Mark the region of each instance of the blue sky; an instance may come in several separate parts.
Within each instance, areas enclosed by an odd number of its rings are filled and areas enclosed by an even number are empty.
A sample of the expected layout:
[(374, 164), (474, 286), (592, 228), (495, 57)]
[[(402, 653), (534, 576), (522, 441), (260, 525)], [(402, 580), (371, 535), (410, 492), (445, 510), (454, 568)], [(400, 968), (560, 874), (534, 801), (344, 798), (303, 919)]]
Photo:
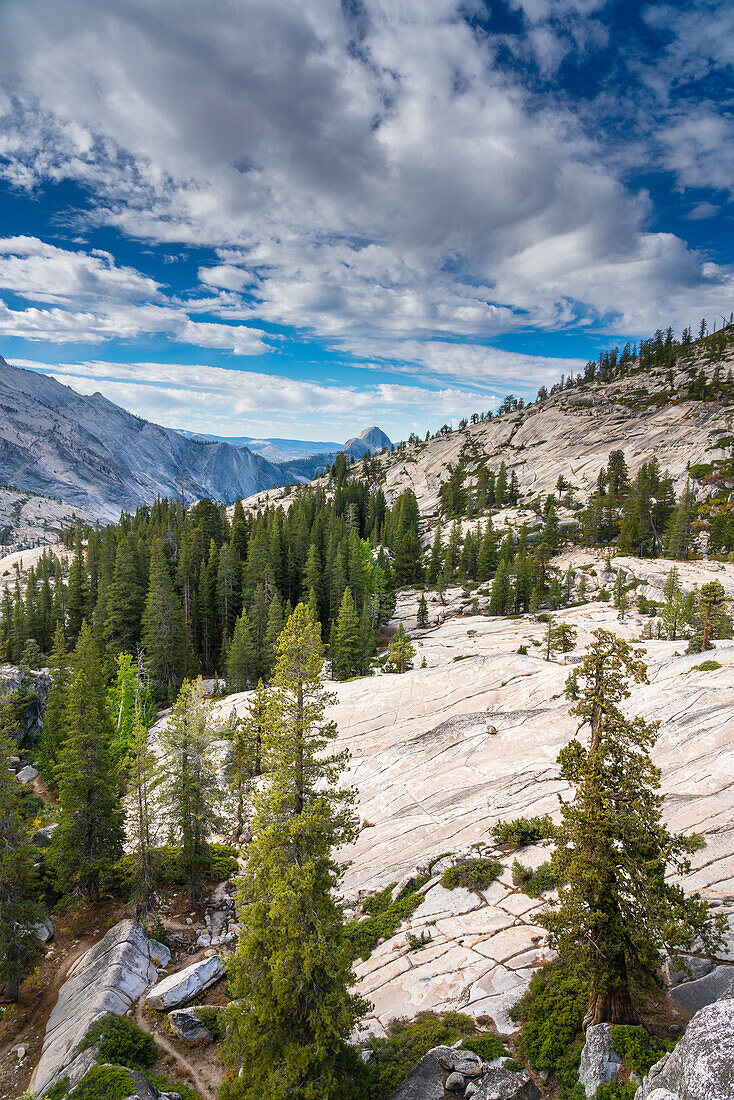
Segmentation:
[(344, 438), (374, 422), (397, 438), (497, 404), (508, 391), (526, 396), (615, 343), (729, 313), (734, 306), (732, 247), (734, 6), (713, 1), (647, 5), (589, 0), (308, 0), (17, 0), (2, 0), (0, 15), (0, 352), (8, 361), (52, 373), (83, 392), (99, 391), (136, 413), (169, 425), (220, 434)]

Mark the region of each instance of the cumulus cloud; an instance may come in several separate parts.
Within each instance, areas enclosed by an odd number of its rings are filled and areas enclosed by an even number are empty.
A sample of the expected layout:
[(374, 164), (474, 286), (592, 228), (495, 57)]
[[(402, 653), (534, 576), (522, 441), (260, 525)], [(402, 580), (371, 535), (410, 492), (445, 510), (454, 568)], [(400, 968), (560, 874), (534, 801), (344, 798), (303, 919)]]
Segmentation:
[[(14, 182), (74, 178), (93, 188), (99, 199), (92, 217), (136, 236), (233, 250), (237, 256), (201, 267), (200, 278), (208, 286), (246, 295), (242, 313), (337, 340), (358, 334), (488, 336), (520, 327), (555, 328), (576, 324), (633, 330), (684, 317), (724, 294), (729, 272), (707, 268), (680, 243), (647, 231), (648, 205), (616, 175), (603, 138), (554, 96), (530, 95), (516, 72), (497, 61), (502, 38), (469, 22), (458, 0), (367, 1), (357, 6), (322, 0), (305, 5), (292, 0), (111, 2), (5, 0), (0, 17), (0, 62), (12, 91), (4, 106), (0, 148)], [(531, 46), (550, 72), (570, 50), (591, 47), (603, 33), (602, 2), (517, 0)], [(697, 169), (670, 156), (670, 165), (685, 180), (695, 180)]]

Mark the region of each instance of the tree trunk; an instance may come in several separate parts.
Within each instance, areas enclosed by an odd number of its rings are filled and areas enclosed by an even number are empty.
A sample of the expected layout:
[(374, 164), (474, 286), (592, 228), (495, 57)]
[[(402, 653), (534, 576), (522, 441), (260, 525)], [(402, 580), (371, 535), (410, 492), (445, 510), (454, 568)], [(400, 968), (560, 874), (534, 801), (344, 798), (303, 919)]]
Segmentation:
[(622, 1024), (639, 1024), (639, 1017), (633, 1006), (629, 993), (608, 992), (598, 991), (592, 987), (587, 1011), (583, 1021), (583, 1028), (584, 1032), (591, 1026), (599, 1023)]

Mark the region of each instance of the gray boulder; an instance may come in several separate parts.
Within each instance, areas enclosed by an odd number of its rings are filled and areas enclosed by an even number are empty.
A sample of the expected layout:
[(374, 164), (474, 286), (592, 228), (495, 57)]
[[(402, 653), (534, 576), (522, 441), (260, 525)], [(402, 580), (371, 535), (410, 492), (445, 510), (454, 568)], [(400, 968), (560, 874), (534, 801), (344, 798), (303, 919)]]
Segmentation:
[(40, 848), (46, 848), (50, 847), (54, 831), (57, 829), (57, 823), (53, 823), (41, 828), (36, 831), (33, 836), (33, 843)]
[[(93, 1023), (105, 1014), (124, 1015), (157, 977), (158, 968), (170, 962), (170, 953), (164, 945), (148, 939), (143, 928), (135, 920), (127, 919), (118, 923), (70, 967), (47, 1023), (41, 1056), (31, 1082), (31, 1089), (40, 1094), (63, 1076), (68, 1075), (74, 1084), (88, 1068), (85, 1057), (79, 1060), (78, 1046)], [(68, 1074), (68, 1067), (77, 1062), (75, 1078)]]
[(733, 969), (730, 965), (719, 965), (694, 980), (684, 982), (670, 989), (670, 996), (677, 1007), (692, 1016), (701, 1009), (715, 1002), (726, 992), (732, 981)]
[(478, 1089), (473, 1095), (473, 1100), (539, 1100), (541, 1093), (534, 1081), (526, 1071), (516, 1071), (507, 1069), (503, 1066), (491, 1066)]
[(444, 1100), (445, 1094), (443, 1084), (446, 1072), (438, 1059), (446, 1060), (453, 1057), (456, 1052), (452, 1048), (445, 1046), (439, 1046), (429, 1051), (420, 1061), (392, 1095), (391, 1100)]
[(672, 1053), (666, 1055), (652, 1067), (636, 1094), (636, 1100), (731, 1100), (734, 1094), (734, 987), (730, 986), (722, 998), (698, 1011), (690, 1022), (684, 1035)]
[(17, 773), (18, 780), (24, 785), (31, 782), (37, 778), (40, 771), (31, 765), (27, 765)]
[(152, 1008), (165, 1011), (182, 1006), (217, 982), (225, 974), (220, 955), (214, 954), (166, 977), (151, 989), (145, 1002)]
[(580, 1062), (579, 1079), (585, 1090), (587, 1100), (594, 1097), (598, 1088), (602, 1085), (611, 1082), (617, 1075), (622, 1063), (622, 1058), (613, 1048), (611, 1036), (612, 1025), (605, 1023), (601, 1023), (588, 1028)]
[(193, 1045), (208, 1045), (213, 1041), (213, 1037), (209, 1030), (199, 1019), (195, 1008), (174, 1009), (168, 1013), (168, 1020), (174, 1035), (183, 1042)]
[(44, 944), (50, 941), (54, 935), (54, 925), (48, 917), (44, 921), (35, 925), (36, 936), (40, 943)]

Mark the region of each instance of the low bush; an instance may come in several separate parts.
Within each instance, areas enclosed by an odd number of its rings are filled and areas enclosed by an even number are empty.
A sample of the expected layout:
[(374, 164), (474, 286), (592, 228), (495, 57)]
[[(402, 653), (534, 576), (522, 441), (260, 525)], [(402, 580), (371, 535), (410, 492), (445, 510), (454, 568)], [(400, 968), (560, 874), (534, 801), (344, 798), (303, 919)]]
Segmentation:
[(660, 1040), (642, 1027), (625, 1025), (619, 1025), (612, 1028), (611, 1038), (613, 1047), (622, 1058), (625, 1065), (640, 1078), (649, 1072), (650, 1068), (661, 1058), (664, 1053), (672, 1051), (675, 1046), (675, 1041)]
[(161, 1092), (166, 1092), (177, 1093), (181, 1098), (181, 1100), (200, 1100), (200, 1094), (179, 1081), (172, 1083), (162, 1075), (154, 1074), (146, 1074), (150, 1082)]
[(441, 1017), (429, 1012), (421, 1012), (412, 1020), (400, 1019), (394, 1020), (388, 1025), (386, 1038), (371, 1039), (369, 1045), (375, 1060), (368, 1066), (369, 1078), (367, 1100), (382, 1100), (393, 1093), (424, 1055), (432, 1048), (441, 1045), (452, 1045), (462, 1038), (476, 1035), (476, 1024), (472, 1018), (457, 1012), (449, 1012)]
[(712, 671), (720, 669), (723, 666), (718, 662), (714, 660), (707, 660), (698, 665), (693, 667), (690, 671)]
[(422, 902), (424, 896), (418, 892), (428, 879), (427, 876), (412, 883), (393, 901), (392, 896), (393, 884), (364, 901), (362, 905), (363, 910), (368, 913), (368, 919), (349, 922), (345, 927), (345, 938), (353, 958), (368, 959), (381, 939), (389, 938), (398, 928), (403, 921), (410, 917)]
[(539, 1071), (553, 1072), (561, 1085), (564, 1097), (570, 1097), (577, 1082), (582, 1042), (582, 1022), (588, 1003), (590, 983), (588, 975), (583, 968), (572, 961), (556, 961), (541, 968), (532, 978), (527, 992), (510, 1011), (510, 1018), (523, 1025), (518, 1048), (529, 1064)]
[(491, 832), (496, 843), (510, 846), (514, 848), (521, 848), (545, 839), (552, 838), (555, 834), (555, 827), (550, 816), (546, 814), (541, 816), (521, 817), (508, 821), (501, 821), (493, 826)]
[(225, 1028), (223, 1011), (213, 1006), (199, 1006), (194, 1008), (194, 1014), (201, 1024), (206, 1027), (215, 1042), (220, 1041), (225, 1038)]
[(597, 1087), (595, 1095), (595, 1100), (635, 1100), (638, 1085), (629, 1081), (620, 1082), (615, 1080)]
[(546, 891), (556, 889), (558, 882), (549, 862), (544, 863), (534, 870), (525, 866), (516, 859), (512, 865), (512, 873), (513, 883), (521, 888), (523, 893), (532, 898), (536, 898)]
[(69, 1100), (124, 1100), (136, 1094), (137, 1088), (134, 1080), (124, 1068), (116, 1065), (94, 1065), (85, 1075), (69, 1094)]
[[(165, 887), (182, 886), (187, 884), (187, 875), (181, 861), (181, 849), (172, 845), (165, 845), (155, 849), (153, 855), (155, 881)], [(203, 869), (204, 878), (211, 883), (223, 881), (233, 876), (238, 871), (237, 850), (233, 847), (225, 844), (211, 843), (207, 847)], [(133, 879), (134, 856), (129, 853), (116, 862), (107, 880), (107, 888), (113, 892), (125, 895), (129, 893)]]
[(462, 1047), (467, 1050), (474, 1052), (485, 1061), (492, 1061), (493, 1059), (507, 1055), (507, 1051), (504, 1043), (499, 1037), (492, 1034), (487, 1034), (469, 1038), (462, 1043)]
[(86, 1049), (99, 1042), (99, 1061), (132, 1068), (148, 1066), (155, 1060), (155, 1051), (152, 1037), (129, 1019), (109, 1014), (92, 1024), (84, 1038), (81, 1049)]
[(490, 885), (498, 877), (502, 870), (501, 864), (496, 860), (477, 858), (463, 861), (445, 870), (440, 880), (443, 887), (450, 890), (461, 887), (471, 890), (480, 890)]
[[(689, 638), (686, 650), (686, 655), (695, 655), (702, 654), (703, 636), (700, 634)], [(708, 650), (713, 650), (716, 648), (712, 639), (709, 639), (707, 643)]]

